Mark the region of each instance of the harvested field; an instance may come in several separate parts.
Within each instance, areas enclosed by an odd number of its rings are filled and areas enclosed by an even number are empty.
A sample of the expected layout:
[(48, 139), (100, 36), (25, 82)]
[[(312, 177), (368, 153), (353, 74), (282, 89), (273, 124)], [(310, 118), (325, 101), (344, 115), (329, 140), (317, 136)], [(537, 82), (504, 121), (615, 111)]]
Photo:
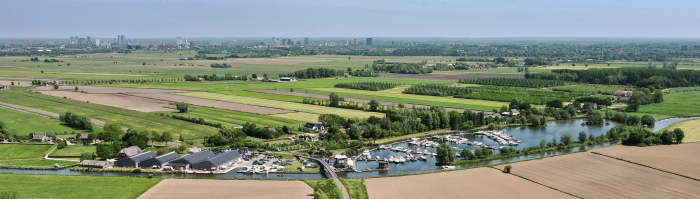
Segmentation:
[[(700, 181), (687, 178), (635, 164), (587, 152), (573, 154), (528, 161), (512, 164), (512, 173), (553, 188), (584, 198), (700, 198)], [(498, 167), (503, 168), (504, 164)]]
[(217, 180), (195, 179), (167, 179), (162, 181), (140, 196), (139, 199), (181, 198), (185, 199), (194, 198), (237, 198), (246, 199), (250, 198), (263, 199), (296, 198), (306, 198), (310, 199), (314, 198), (314, 190), (304, 182), (300, 181), (282, 181), (260, 180)]
[(501, 171), (491, 168), (477, 168), (473, 169), (428, 174), (398, 177), (378, 178), (372, 178), (365, 181), (369, 198), (399, 198), (403, 199), (414, 198), (418, 199), (429, 198), (574, 198), (574, 197), (509, 174), (502, 173)]
[(40, 93), (59, 97), (66, 97), (74, 100), (98, 104), (142, 112), (171, 111), (175, 110), (175, 106), (165, 101), (157, 100), (120, 94), (86, 94), (81, 92), (71, 91), (40, 91)]
[[(81, 92), (84, 92), (92, 94), (107, 94), (130, 93), (163, 93), (186, 92), (190, 91), (178, 90), (156, 89), (127, 88), (117, 87), (110, 87), (88, 86), (77, 86)], [(53, 87), (46, 86), (44, 87), (38, 87), (32, 90), (34, 91), (54, 91)], [(58, 90), (73, 91), (76, 86), (60, 86)]]
[(690, 142), (700, 142), (700, 119), (695, 119), (693, 120), (689, 120), (681, 122), (679, 122), (665, 128), (664, 130), (667, 130), (672, 131), (677, 128), (679, 128), (684, 131), (685, 138), (684, 136), (683, 142), (687, 143)]
[(148, 98), (157, 99), (175, 102), (183, 102), (199, 106), (210, 107), (237, 111), (260, 114), (264, 115), (271, 114), (289, 113), (294, 111), (285, 110), (281, 109), (257, 106), (242, 104), (212, 100), (185, 96), (175, 95), (164, 93), (155, 93), (151, 94), (131, 94), (131, 95), (143, 97)]
[(11, 87), (13, 86), (12, 83), (14, 82), (14, 86), (26, 86), (31, 86), (31, 82), (27, 82), (23, 81), (21, 82), (17, 81), (12, 81), (0, 80), (0, 85), (10, 86)]
[(523, 79), (525, 75), (519, 74), (507, 74), (485, 73), (473, 73), (454, 75), (444, 75), (422, 74), (408, 74), (390, 73), (384, 76), (394, 78), (424, 79), (448, 80), (472, 79), (483, 78), (491, 78), (495, 77), (504, 78), (518, 78)]
[[(294, 92), (279, 90), (251, 90), (249, 91), (264, 93), (277, 94), (295, 96), (304, 97), (308, 97), (322, 99), (329, 99), (329, 96), (325, 95), (315, 94), (302, 93)], [(353, 102), (367, 104), (372, 100), (365, 99), (353, 98), (343, 98), (348, 102)], [(381, 105), (386, 106), (391, 106), (398, 107), (398, 102), (379, 101)], [(407, 107), (426, 108), (430, 108), (430, 106), (425, 105), (403, 104)], [(444, 108), (448, 111), (456, 111), (462, 113), (466, 110), (462, 109), (450, 108)]]
[(688, 143), (690, 144), (668, 145), (664, 145), (647, 147), (625, 146), (620, 145), (592, 150), (594, 152), (648, 166), (666, 171), (694, 178), (700, 180), (700, 155), (700, 143)]

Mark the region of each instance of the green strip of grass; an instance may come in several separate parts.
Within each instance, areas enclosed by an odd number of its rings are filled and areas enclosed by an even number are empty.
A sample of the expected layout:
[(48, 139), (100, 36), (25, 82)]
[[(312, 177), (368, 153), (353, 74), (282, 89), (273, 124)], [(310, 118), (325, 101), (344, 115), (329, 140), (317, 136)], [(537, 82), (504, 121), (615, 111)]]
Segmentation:
[(65, 167), (77, 165), (80, 162), (70, 161), (55, 160), (35, 159), (27, 159), (23, 160), (0, 160), (0, 168), (5, 168), (28, 169), (49, 169), (54, 168), (54, 165), (57, 164), (61, 167)]
[(343, 183), (344, 186), (347, 190), (350, 197), (350, 198), (357, 199), (369, 199), (368, 195), (367, 190), (364, 179), (346, 178), (342, 178), (338, 179)]
[(82, 133), (85, 132), (81, 130), (77, 130), (62, 124), (61, 122), (56, 119), (37, 115), (3, 107), (0, 106), (0, 120), (6, 125), (10, 135), (20, 135), (25, 136), (31, 133), (36, 133), (41, 134), (45, 133), (66, 132), (72, 132), (74, 131)]
[(306, 183), (314, 189), (315, 193), (315, 199), (336, 199), (343, 198), (342, 194), (336, 185), (333, 179), (326, 179), (324, 180), (305, 180)]
[(62, 149), (58, 149), (51, 153), (50, 156), (59, 156), (63, 157), (68, 156), (72, 156), (79, 157), (82, 153), (89, 152), (95, 152), (97, 147), (93, 146), (92, 146), (70, 145)]
[(136, 198), (161, 181), (161, 178), (129, 177), (84, 176), (50, 175), (13, 174), (0, 174), (0, 191), (13, 191), (18, 192), (21, 198), (97, 198), (120, 199), (129, 199)]
[(194, 108), (186, 113), (168, 112), (163, 112), (165, 113), (179, 115), (184, 115), (197, 118), (203, 118), (210, 121), (220, 123), (231, 126), (242, 126), (247, 122), (254, 123), (258, 125), (269, 126), (294, 126), (297, 124), (302, 123), (302, 121), (295, 120), (256, 114), (237, 111), (196, 106), (191, 106)]

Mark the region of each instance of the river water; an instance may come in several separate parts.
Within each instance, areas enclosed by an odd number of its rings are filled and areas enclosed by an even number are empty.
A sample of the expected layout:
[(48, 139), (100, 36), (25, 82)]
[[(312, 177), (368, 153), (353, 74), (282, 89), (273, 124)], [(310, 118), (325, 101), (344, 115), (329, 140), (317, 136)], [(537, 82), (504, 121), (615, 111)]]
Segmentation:
[[(511, 147), (519, 150), (525, 148), (539, 145), (542, 139), (550, 143), (555, 136), (558, 141), (563, 133), (571, 133), (576, 141), (579, 132), (583, 131), (588, 135), (592, 134), (598, 136), (619, 124), (612, 122), (608, 125), (591, 125), (581, 126), (585, 119), (575, 119), (563, 121), (549, 121), (546, 127), (519, 127), (502, 129), (506, 134), (510, 134), (522, 141), (519, 146)], [(439, 167), (435, 166), (436, 158), (432, 156), (427, 156), (427, 161), (416, 161), (399, 164), (389, 163), (390, 170), (365, 172), (350, 172), (338, 173), (339, 177), (352, 178), (426, 173), (438, 171)], [(260, 179), (322, 179), (328, 177), (324, 174), (284, 174), (278, 177), (275, 173), (265, 174), (253, 174), (239, 173), (235, 170), (225, 174), (153, 174), (157, 177), (174, 178), (237, 178)], [(508, 162), (514, 162), (551, 156), (591, 149), (617, 144), (620, 142), (609, 142), (596, 145), (572, 148), (561, 150), (515, 157), (457, 165), (457, 169), (483, 166)], [(68, 169), (52, 170), (0, 169), (0, 173), (52, 174), (57, 175), (79, 175), (102, 176), (146, 176), (149, 174), (143, 173), (138, 174), (132, 173), (72, 171)], [(672, 118), (659, 121), (650, 129), (657, 131), (677, 122), (697, 118)], [(388, 150), (376, 150), (371, 152), (371, 157), (387, 158), (393, 155), (405, 156), (407, 154)], [(499, 144), (485, 136), (465, 135), (463, 136), (471, 141), (478, 141), (488, 145), (500, 146)], [(357, 161), (357, 169), (364, 169), (369, 168), (374, 169), (378, 167), (378, 162), (371, 162)], [(437, 152), (437, 148), (429, 148), (410, 146), (406, 142), (393, 145), (410, 148)], [(462, 149), (481, 149), (481, 147), (463, 144), (446, 143), (452, 146)], [(494, 150), (495, 155), (500, 151)]]

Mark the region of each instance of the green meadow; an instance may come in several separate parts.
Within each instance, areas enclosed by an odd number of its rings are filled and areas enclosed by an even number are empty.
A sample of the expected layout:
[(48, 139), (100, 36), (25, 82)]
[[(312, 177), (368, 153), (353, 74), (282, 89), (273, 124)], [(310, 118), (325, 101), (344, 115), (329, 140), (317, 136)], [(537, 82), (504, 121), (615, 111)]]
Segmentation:
[(0, 191), (13, 191), (18, 193), (21, 198), (61, 198), (72, 199), (87, 198), (132, 199), (137, 197), (161, 181), (161, 178), (129, 177), (86, 176), (56, 175), (15, 174), (6, 174), (4, 173), (0, 175)]

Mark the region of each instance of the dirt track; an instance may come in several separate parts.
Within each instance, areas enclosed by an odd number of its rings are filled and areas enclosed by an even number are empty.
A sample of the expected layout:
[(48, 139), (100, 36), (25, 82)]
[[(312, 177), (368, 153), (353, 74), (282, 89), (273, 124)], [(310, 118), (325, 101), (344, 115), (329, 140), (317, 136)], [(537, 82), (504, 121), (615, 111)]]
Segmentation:
[(270, 114), (289, 113), (294, 111), (285, 110), (272, 108), (249, 105), (227, 102), (191, 97), (175, 95), (164, 93), (153, 93), (149, 94), (132, 94), (130, 95), (148, 98), (157, 99), (175, 102), (183, 102), (199, 106), (210, 107), (231, 110), (260, 114), (265, 115)]
[(700, 143), (687, 143), (689, 144), (671, 145), (666, 145), (647, 147), (625, 146), (620, 145), (592, 150), (592, 152), (600, 153), (609, 156), (641, 164), (666, 171), (683, 175), (697, 179), (700, 179), (700, 151)]
[(145, 193), (141, 195), (138, 199), (165, 199), (180, 198), (184, 199), (201, 198), (213, 199), (215, 198), (246, 199), (250, 198), (263, 199), (300, 198), (309, 199), (313, 199), (314, 190), (304, 182), (300, 181), (283, 181), (261, 180), (217, 180), (195, 179), (166, 179), (153, 187)]
[[(512, 173), (553, 188), (584, 198), (700, 198), (700, 181), (698, 181), (612, 158), (587, 152), (579, 153), (522, 162), (512, 164)], [(500, 164), (499, 169), (505, 166)]]
[(421, 79), (425, 79), (448, 80), (472, 79), (483, 78), (490, 78), (494, 77), (509, 78), (516, 78), (523, 79), (525, 75), (521, 74), (508, 74), (486, 73), (470, 73), (454, 75), (443, 75), (421, 74), (408, 74), (390, 73), (385, 75), (386, 76), (392, 78), (398, 78)]
[(75, 91), (39, 91), (43, 94), (59, 97), (66, 97), (74, 100), (93, 103), (103, 105), (132, 110), (143, 112), (167, 111), (171, 111), (175, 110), (175, 106), (169, 104), (169, 102), (138, 97), (120, 94), (87, 94)]
[(498, 170), (491, 168), (477, 168), (457, 171), (398, 177), (375, 178), (367, 179), (366, 184), (369, 198), (380, 198), (385, 199), (392, 198), (402, 199), (447, 198), (575, 198), (566, 194), (537, 184), (509, 174), (505, 174)]

